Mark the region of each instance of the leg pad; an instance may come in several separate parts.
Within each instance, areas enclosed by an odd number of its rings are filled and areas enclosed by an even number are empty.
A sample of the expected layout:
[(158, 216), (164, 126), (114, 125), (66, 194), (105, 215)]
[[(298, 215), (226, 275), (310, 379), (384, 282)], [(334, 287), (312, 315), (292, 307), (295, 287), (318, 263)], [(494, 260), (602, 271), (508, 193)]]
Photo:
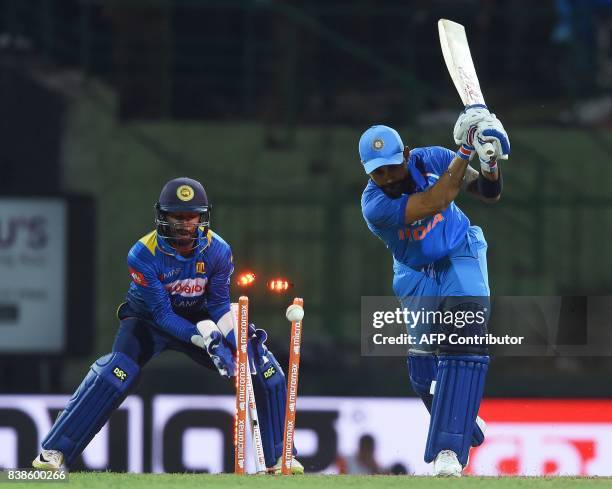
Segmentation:
[(438, 361), (435, 355), (427, 354), (409, 354), (407, 361), (409, 372), (409, 376), (412, 387), (416, 394), (421, 398), (427, 409), (430, 413), (433, 400), (433, 396), (430, 392), (431, 388), (431, 383), (437, 378), (437, 365)]
[[(431, 413), (433, 398), (431, 391), (431, 387), (432, 381), (436, 380), (438, 367), (437, 369), (438, 359), (433, 355), (409, 354), (407, 361), (409, 372), (409, 376), (413, 390), (422, 400), (427, 410)], [(475, 447), (481, 445), (484, 441), (485, 435), (478, 423), (475, 423), (471, 446)]]
[(64, 454), (66, 465), (70, 466), (74, 459), (79, 455), (108, 420), (111, 414), (127, 396), (131, 388), (138, 380), (140, 368), (129, 356), (119, 352), (114, 352), (98, 359), (91, 365), (90, 370), (68, 403), (66, 407), (60, 414), (42, 444), (43, 449), (59, 450)]
[(429, 430), (425, 454), (425, 461), (430, 463), (441, 450), (452, 450), (457, 454), (459, 461), (462, 465), (466, 464), (469, 451), (473, 439), (475, 422), (483, 393), (485, 380), (489, 362), (489, 356), (475, 356), (467, 355), (463, 356), (441, 355), (439, 359), (436, 387), (433, 400)]
[(273, 467), (282, 453), (287, 388), (285, 375), (280, 365), (274, 356), (263, 344), (266, 338), (265, 333), (261, 330), (257, 330), (249, 344), (249, 355), (252, 367), (252, 382), (256, 401), (265, 459), (267, 467)]

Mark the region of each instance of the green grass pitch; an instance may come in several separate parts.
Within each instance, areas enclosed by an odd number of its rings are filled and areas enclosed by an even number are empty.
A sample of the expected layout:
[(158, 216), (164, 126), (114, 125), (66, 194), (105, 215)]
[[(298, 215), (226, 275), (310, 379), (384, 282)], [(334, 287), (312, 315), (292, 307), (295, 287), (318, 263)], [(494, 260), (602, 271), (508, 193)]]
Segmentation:
[(68, 483), (47, 482), (43, 483), (5, 483), (5, 489), (21, 487), (32, 489), (36, 487), (77, 489), (75, 488), (100, 489), (112, 488), (131, 489), (173, 489), (225, 489), (236, 488), (273, 489), (280, 488), (312, 489), (324, 487), (333, 487), (333, 489), (356, 488), (392, 489), (451, 488), (455, 489), (470, 488), (501, 488), (505, 489), (524, 488), (553, 488), (612, 487), (612, 478), (587, 478), (565, 477), (532, 478), (520, 477), (469, 477), (444, 479), (428, 477), (400, 476), (338, 476), (334, 475), (276, 476), (246, 476), (195, 474), (126, 474), (99, 472), (70, 474)]

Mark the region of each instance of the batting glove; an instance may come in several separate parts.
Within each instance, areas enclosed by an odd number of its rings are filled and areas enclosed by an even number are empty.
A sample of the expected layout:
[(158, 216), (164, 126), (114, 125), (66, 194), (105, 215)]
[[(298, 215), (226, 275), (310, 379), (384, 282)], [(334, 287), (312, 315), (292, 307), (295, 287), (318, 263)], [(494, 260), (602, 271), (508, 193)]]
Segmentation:
[[(491, 172), (495, 170), (498, 159), (507, 159), (511, 151), (508, 135), (501, 122), (494, 114), (490, 115), (478, 123), (476, 127), (474, 145), (479, 156), (482, 171)], [(487, 143), (492, 144), (496, 155), (492, 158), (487, 157), (482, 147)]]
[(490, 113), (487, 107), (481, 104), (467, 105), (464, 110), (460, 113), (453, 130), (453, 136), (454, 140), (457, 145), (467, 144), (469, 146), (473, 146), (472, 142), (469, 140), (470, 136), (470, 128), (477, 125), (477, 123), (486, 118)]

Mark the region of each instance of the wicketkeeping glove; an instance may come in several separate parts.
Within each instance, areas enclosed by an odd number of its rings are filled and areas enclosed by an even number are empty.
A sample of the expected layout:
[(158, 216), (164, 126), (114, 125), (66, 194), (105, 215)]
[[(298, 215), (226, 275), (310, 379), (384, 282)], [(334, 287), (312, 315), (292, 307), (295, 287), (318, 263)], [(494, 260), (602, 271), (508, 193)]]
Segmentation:
[(235, 357), (230, 346), (225, 339), (223, 335), (220, 331), (213, 331), (208, 340), (206, 346), (206, 350), (214, 363), (221, 376), (229, 378), (236, 375), (236, 368)]
[(221, 376), (228, 378), (234, 376), (236, 372), (236, 366), (235, 357), (231, 347), (223, 335), (220, 330), (214, 330), (205, 336), (199, 335), (194, 335), (190, 338), (192, 343), (202, 348), (207, 352)]

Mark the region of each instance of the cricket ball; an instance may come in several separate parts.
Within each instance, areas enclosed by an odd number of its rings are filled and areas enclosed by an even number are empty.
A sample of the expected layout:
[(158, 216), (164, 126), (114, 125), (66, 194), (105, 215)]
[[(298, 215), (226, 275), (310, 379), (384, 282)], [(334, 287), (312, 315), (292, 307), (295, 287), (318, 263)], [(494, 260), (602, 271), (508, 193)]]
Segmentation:
[(287, 308), (286, 312), (286, 316), (289, 321), (293, 322), (297, 322), (302, 320), (304, 316), (304, 310), (301, 306), (296, 304), (292, 304)]

